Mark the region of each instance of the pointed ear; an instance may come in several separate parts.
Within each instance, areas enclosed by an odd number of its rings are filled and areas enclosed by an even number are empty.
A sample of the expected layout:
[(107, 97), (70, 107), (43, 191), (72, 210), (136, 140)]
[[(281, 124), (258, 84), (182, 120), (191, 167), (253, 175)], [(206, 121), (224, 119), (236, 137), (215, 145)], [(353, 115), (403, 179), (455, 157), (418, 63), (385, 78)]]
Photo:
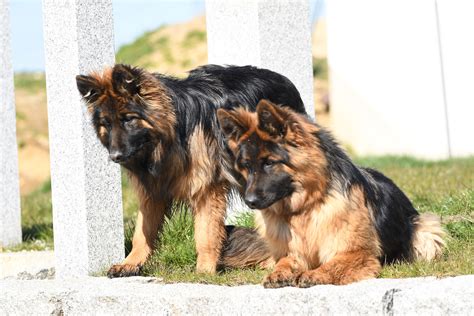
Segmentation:
[(281, 137), (285, 135), (287, 128), (284, 112), (277, 106), (271, 102), (267, 100), (261, 100), (257, 105), (256, 109), (258, 116), (258, 128), (264, 131), (270, 135), (276, 137)]
[(221, 109), (217, 109), (217, 117), (219, 122), (220, 128), (223, 133), (228, 140), (238, 141), (239, 138), (248, 130), (248, 126), (247, 126), (238, 118), (238, 114), (232, 111)]
[(81, 95), (86, 102), (91, 103), (95, 101), (99, 98), (102, 93), (102, 88), (96, 78), (90, 76), (80, 75), (76, 75), (76, 81), (77, 87)]
[(112, 73), (112, 83), (114, 90), (118, 93), (122, 95), (127, 95), (132, 96), (139, 93), (140, 90), (139, 85), (140, 70), (135, 68), (130, 67), (129, 65), (118, 64), (114, 66)]

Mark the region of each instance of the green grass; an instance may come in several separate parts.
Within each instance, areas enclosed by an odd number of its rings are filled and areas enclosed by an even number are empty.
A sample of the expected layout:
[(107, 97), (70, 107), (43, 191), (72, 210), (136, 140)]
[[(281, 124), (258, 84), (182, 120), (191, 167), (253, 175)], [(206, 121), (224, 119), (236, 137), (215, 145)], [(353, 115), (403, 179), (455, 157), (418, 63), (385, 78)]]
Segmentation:
[(33, 250), (47, 250), (53, 248), (53, 234), (52, 215), (51, 192), (51, 182), (47, 180), (40, 188), (26, 196), (21, 198), (22, 218), (22, 235), (23, 243), (8, 249), (10, 251)]
[(41, 91), (45, 91), (46, 87), (45, 75), (46, 74), (42, 73), (20, 72), (14, 74), (14, 81), (15, 89), (17, 90), (21, 89), (33, 94)]
[[(381, 277), (394, 278), (435, 275), (444, 276), (474, 273), (474, 158), (456, 159), (434, 162), (419, 160), (407, 157), (370, 157), (354, 159), (359, 165), (368, 166), (378, 169), (394, 180), (406, 193), (420, 212), (431, 212), (439, 214), (442, 218), (444, 227), (449, 235), (446, 250), (441, 258), (430, 263), (420, 262), (409, 264), (402, 263), (384, 267)], [(184, 205), (175, 205), (174, 216), (167, 219), (155, 252), (145, 265), (143, 271), (147, 275), (159, 277), (166, 282), (192, 282), (235, 285), (239, 284), (258, 283), (268, 271), (255, 269), (224, 271), (213, 276), (194, 273), (196, 255), (194, 243), (192, 217)], [(50, 191), (50, 184), (46, 183), (43, 187), (27, 196), (22, 198), (22, 204), (24, 243), (10, 250), (52, 248), (52, 229)], [(135, 216), (138, 208), (138, 202), (127, 179), (124, 175), (123, 180), (123, 196), (126, 248), (130, 250)], [(234, 224), (250, 227), (254, 226), (252, 213), (242, 215), (234, 220)]]
[(134, 65), (137, 65), (139, 59), (147, 55), (148, 55), (154, 51), (154, 47), (152, 42), (151, 37), (157, 30), (146, 32), (131, 43), (121, 46), (116, 54), (116, 60), (118, 63), (122, 63)]
[(196, 30), (192, 30), (186, 34), (186, 36), (183, 42), (182, 43), (183, 48), (189, 49), (194, 47), (198, 44), (206, 41), (207, 35), (208, 34), (204, 31)]
[(166, 63), (173, 64), (175, 61), (171, 50), (169, 37), (165, 36), (161, 36), (155, 39), (155, 34), (161, 30), (164, 26), (152, 31), (146, 32), (131, 43), (121, 46), (116, 54), (116, 62), (128, 64), (145, 68), (151, 66), (150, 61), (145, 61), (141, 59), (157, 51), (161, 53)]
[(317, 58), (313, 57), (313, 77), (323, 80), (327, 81), (328, 79), (328, 66), (327, 59), (325, 58)]

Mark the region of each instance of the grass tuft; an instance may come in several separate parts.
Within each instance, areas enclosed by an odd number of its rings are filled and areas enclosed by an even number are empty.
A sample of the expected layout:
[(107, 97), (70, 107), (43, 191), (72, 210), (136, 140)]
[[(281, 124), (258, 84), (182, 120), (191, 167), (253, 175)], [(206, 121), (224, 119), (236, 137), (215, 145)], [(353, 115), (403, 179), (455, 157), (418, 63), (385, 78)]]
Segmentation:
[[(15, 89), (20, 89), (25, 90), (29, 93), (33, 94), (37, 93), (46, 89), (46, 84), (45, 75), (46, 74), (42, 73), (20, 72), (14, 73), (14, 83)], [(24, 114), (20, 114), (20, 118), (24, 118)]]
[(151, 37), (155, 31), (148, 31), (139, 37), (134, 41), (132, 43), (121, 46), (116, 54), (116, 62), (134, 65), (138, 64), (139, 59), (150, 54), (154, 51), (154, 47), (151, 41)]

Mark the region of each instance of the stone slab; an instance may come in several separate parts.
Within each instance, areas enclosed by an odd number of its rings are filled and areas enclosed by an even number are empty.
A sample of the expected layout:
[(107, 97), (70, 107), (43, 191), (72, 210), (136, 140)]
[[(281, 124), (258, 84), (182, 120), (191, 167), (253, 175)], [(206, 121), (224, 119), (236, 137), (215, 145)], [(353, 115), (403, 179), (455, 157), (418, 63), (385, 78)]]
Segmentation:
[(53, 268), (55, 266), (54, 251), (23, 251), (21, 252), (8, 252), (0, 253), (0, 278), (15, 277), (19, 274), (24, 272), (29, 274), (34, 275), (41, 271), (41, 270)]
[(474, 275), (449, 278), (378, 279), (365, 281), (345, 286), (317, 286), (307, 289), (290, 288), (274, 289), (265, 289), (259, 285), (251, 285), (231, 287), (225, 286), (190, 284), (161, 284), (158, 279), (140, 277), (124, 279), (89, 278), (77, 280), (35, 280), (31, 281), (13, 280), (0, 280), (0, 314), (31, 315), (66, 315), (89, 314), (114, 315), (235, 315), (283, 315), (328, 315), (361, 314), (379, 315), (408, 314), (457, 315), (473, 315)]

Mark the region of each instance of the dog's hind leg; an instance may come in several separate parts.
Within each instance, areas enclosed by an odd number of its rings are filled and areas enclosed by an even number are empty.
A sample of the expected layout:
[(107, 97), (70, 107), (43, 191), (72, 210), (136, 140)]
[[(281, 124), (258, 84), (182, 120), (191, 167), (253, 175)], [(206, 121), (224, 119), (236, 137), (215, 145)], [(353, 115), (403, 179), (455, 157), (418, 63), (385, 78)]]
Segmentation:
[(380, 261), (372, 254), (370, 252), (361, 250), (362, 251), (347, 252), (338, 254), (333, 258), (316, 269), (307, 271), (301, 274), (298, 280), (297, 285), (300, 287), (308, 287), (319, 284), (329, 284), (342, 285), (377, 277), (381, 269)]
[(196, 271), (199, 273), (215, 273), (223, 244), (226, 234), (224, 222), (224, 218), (226, 209), (226, 204), (227, 186), (223, 184), (219, 184), (206, 189), (205, 193), (201, 194), (201, 198), (193, 205), (194, 211), (194, 218), (195, 238), (197, 254), (197, 260)]
[(122, 264), (113, 265), (109, 270), (107, 275), (111, 278), (116, 277), (138, 276), (141, 268), (148, 256), (152, 253), (157, 235), (163, 224), (164, 216), (168, 206), (166, 202), (147, 197), (141, 199), (141, 207), (137, 219), (134, 233), (132, 241), (132, 249), (130, 253), (125, 259)]

